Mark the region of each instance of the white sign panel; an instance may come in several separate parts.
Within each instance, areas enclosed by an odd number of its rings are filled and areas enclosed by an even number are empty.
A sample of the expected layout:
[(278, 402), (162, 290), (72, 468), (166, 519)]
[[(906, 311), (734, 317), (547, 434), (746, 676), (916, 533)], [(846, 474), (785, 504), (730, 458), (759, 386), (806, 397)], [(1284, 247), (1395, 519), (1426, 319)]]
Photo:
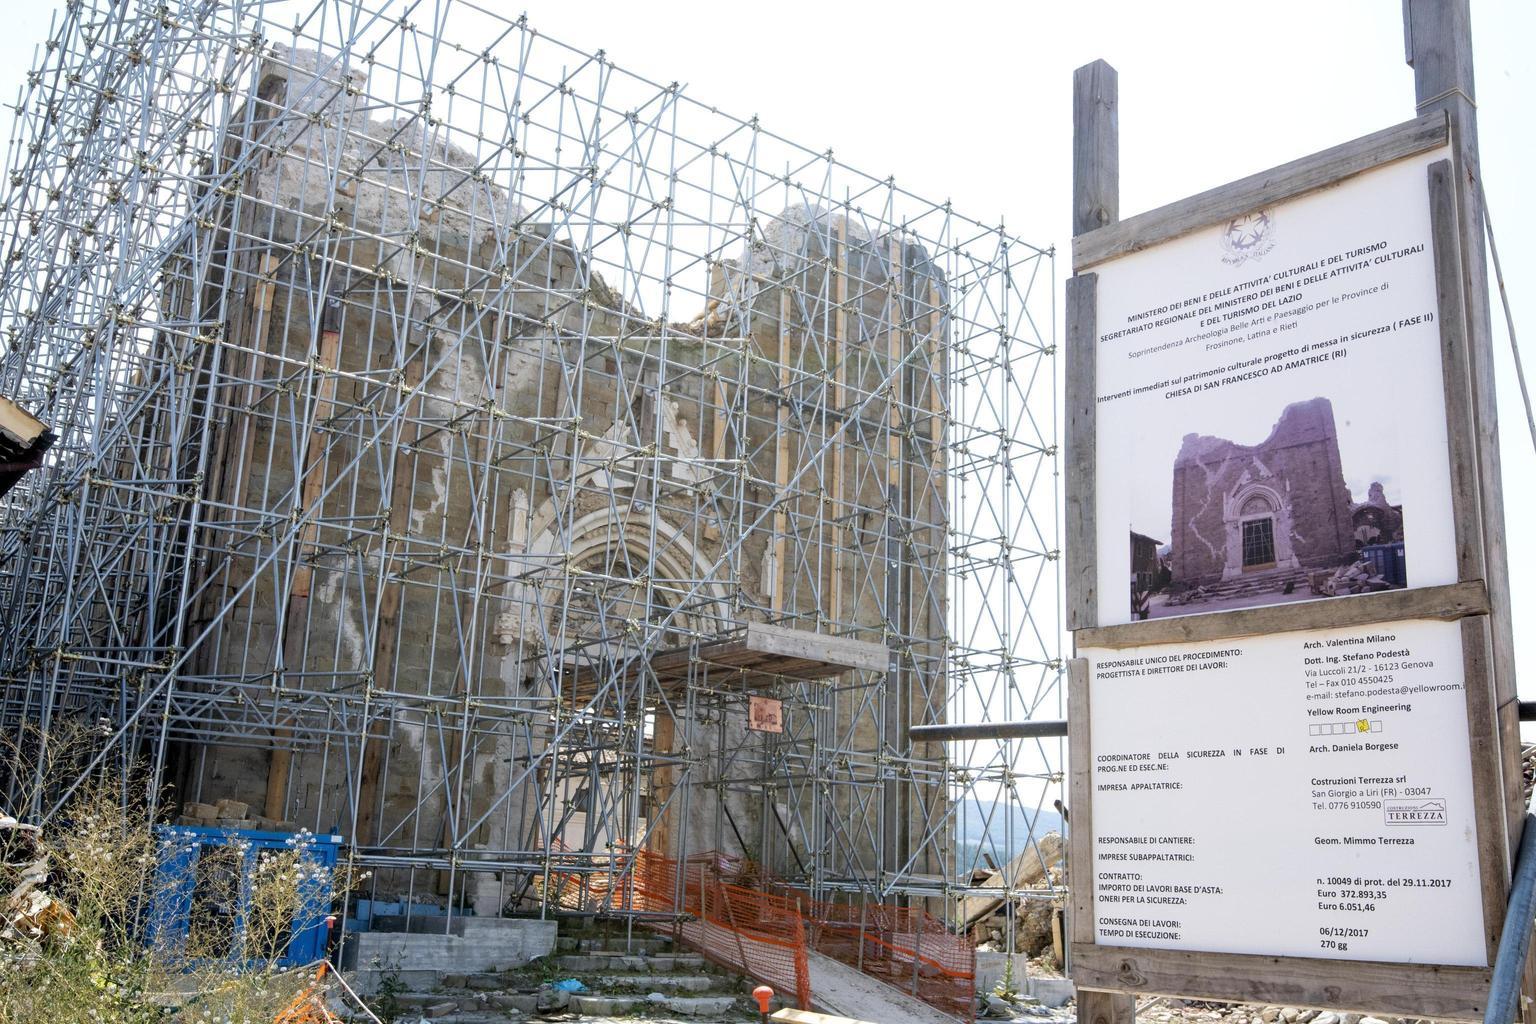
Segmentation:
[(1094, 921), (1098, 944), (1357, 960), (1482, 966), (1486, 963), (1459, 625), (1411, 620), (1366, 628), (1120, 650), (1089, 650)]
[(1437, 151), (1372, 170), (1333, 187), (1098, 265), (1096, 452), (1099, 626), (1157, 617), (1455, 582), (1456, 569), (1426, 167), (1447, 154)]

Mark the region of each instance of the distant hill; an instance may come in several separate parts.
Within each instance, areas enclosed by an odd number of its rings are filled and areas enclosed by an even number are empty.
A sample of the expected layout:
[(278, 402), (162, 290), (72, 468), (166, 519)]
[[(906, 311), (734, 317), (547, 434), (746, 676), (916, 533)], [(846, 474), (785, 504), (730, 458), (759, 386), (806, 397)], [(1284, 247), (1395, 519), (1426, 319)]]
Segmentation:
[(978, 847), (1001, 864), (1015, 856), (1026, 847), (1031, 832), (1037, 838), (1052, 832), (1065, 832), (1060, 816), (1050, 806), (1037, 811), (1032, 807), (1023, 807), (1001, 799), (995, 804), (988, 798), (967, 797), (955, 811), (957, 857), (966, 864)]

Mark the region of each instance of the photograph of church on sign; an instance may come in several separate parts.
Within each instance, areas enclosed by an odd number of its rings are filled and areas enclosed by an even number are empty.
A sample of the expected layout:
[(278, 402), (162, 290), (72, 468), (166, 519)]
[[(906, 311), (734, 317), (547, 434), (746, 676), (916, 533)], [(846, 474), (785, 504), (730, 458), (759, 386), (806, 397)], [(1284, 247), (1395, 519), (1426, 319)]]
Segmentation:
[(1267, 439), (1251, 447), (1208, 434), (1185, 434), (1172, 468), (1172, 517), (1167, 544), (1131, 530), (1131, 605), (1135, 619), (1176, 615), (1402, 588), (1406, 585), (1402, 504), (1391, 503), (1381, 482), (1372, 481), (1364, 501), (1355, 501), (1346, 482), (1333, 406), (1328, 398), (1318, 397), (1285, 406)]

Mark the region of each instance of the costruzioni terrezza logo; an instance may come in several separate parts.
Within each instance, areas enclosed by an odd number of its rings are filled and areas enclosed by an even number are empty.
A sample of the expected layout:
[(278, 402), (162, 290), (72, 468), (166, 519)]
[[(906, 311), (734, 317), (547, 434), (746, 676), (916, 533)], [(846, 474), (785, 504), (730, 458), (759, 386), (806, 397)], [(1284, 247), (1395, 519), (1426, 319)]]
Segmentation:
[(1386, 825), (1409, 826), (1442, 826), (1447, 824), (1446, 800), (1433, 798), (1419, 800), (1391, 799), (1385, 800), (1383, 808)]
[(1272, 213), (1267, 210), (1259, 210), (1231, 219), (1221, 234), (1221, 243), (1224, 253), (1221, 260), (1229, 265), (1237, 266), (1251, 259), (1257, 260), (1269, 252), (1275, 245), (1275, 222)]

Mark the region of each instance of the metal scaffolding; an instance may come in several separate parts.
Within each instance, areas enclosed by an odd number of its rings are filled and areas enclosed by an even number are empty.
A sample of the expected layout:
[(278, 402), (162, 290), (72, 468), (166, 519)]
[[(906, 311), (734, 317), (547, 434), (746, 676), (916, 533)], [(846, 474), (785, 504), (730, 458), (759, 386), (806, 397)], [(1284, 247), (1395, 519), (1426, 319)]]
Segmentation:
[(340, 831), (377, 897), (490, 914), (538, 908), (549, 874), (622, 876), (639, 849), (679, 858), (718, 847), (759, 861), (819, 898), (920, 899), (951, 914), (989, 858), (1006, 864), (1061, 781), (1059, 740), (912, 742), (911, 725), (1061, 716), (1052, 254), (767, 131), (470, 2), (372, 0), (71, 0), (29, 75), (18, 104), (3, 208), (0, 390), (58, 434), (45, 463), (0, 500), (0, 721), (48, 736), (70, 722), (96, 735), (89, 757), (44, 785), (32, 814), (47, 815), (91, 772), (115, 768), (177, 806), (236, 799), (269, 825)]

